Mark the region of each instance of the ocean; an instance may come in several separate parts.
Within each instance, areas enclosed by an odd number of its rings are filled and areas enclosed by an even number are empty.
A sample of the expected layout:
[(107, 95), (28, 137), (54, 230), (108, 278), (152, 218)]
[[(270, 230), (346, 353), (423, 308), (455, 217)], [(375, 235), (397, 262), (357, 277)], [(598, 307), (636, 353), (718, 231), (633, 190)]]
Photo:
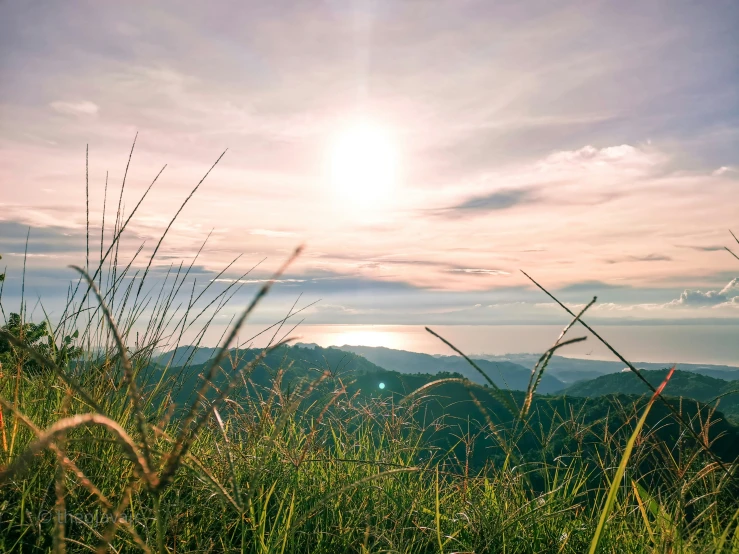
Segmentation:
[[(739, 325), (602, 325), (594, 329), (627, 359), (634, 362), (699, 363), (739, 366)], [(455, 354), (452, 350), (419, 325), (301, 325), (290, 333), (303, 343), (315, 343), (323, 347), (350, 345), (379, 346), (431, 354)], [(521, 353), (542, 353), (555, 342), (562, 330), (562, 326), (552, 325), (440, 325), (430, 327), (467, 354), (484, 354), (499, 355)], [(615, 356), (583, 327), (578, 325), (568, 332), (568, 337), (588, 336), (586, 341), (562, 348), (557, 354), (570, 357), (604, 360), (616, 360)], [(247, 325), (240, 335), (242, 343), (263, 330), (267, 325)], [(253, 339), (253, 346), (262, 346), (271, 338), (276, 327)], [(278, 339), (289, 332), (291, 326), (286, 324), (280, 331)]]

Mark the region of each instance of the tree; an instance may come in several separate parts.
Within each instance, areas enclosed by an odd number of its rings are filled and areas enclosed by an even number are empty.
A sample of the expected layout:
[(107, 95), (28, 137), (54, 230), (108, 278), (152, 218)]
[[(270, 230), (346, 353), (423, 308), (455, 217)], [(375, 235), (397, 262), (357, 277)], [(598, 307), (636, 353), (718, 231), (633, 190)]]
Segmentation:
[[(81, 348), (74, 345), (74, 341), (78, 336), (78, 331), (64, 337), (59, 347), (55, 344), (53, 336), (49, 329), (47, 322), (37, 323), (23, 322), (21, 315), (15, 313), (11, 313), (5, 325), (0, 328), (19, 340), (25, 345), (34, 349), (44, 357), (50, 359), (60, 366), (67, 364), (69, 360), (78, 357), (82, 352)], [(12, 345), (6, 337), (0, 334), (0, 364), (8, 368), (20, 365), (24, 371), (30, 374), (36, 374), (41, 372), (43, 367), (26, 353)]]

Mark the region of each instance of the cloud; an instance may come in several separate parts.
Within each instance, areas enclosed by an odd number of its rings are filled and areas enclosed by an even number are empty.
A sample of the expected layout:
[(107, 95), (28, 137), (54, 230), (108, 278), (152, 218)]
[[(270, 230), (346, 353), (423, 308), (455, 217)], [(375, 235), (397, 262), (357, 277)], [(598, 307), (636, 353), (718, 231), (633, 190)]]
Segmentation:
[(626, 285), (613, 284), (595, 280), (588, 280), (570, 284), (562, 287), (557, 291), (561, 293), (587, 294), (596, 293), (600, 294), (605, 291), (614, 290), (629, 289), (630, 287)]
[(55, 101), (50, 103), (50, 107), (61, 114), (76, 116), (94, 116), (98, 114), (99, 110), (99, 106), (92, 102), (88, 101), (75, 102)]
[(0, 252), (9, 255), (13, 253), (22, 255), (26, 248), (26, 240), (28, 236), (28, 253), (37, 256), (42, 254), (55, 255), (63, 254), (79, 256), (84, 255), (85, 247), (85, 230), (70, 229), (59, 227), (40, 227), (26, 225), (17, 221), (6, 220), (0, 222)]
[(362, 310), (339, 304), (327, 304), (319, 303), (312, 306), (305, 311), (309, 314), (342, 315), (355, 315), (371, 313), (377, 310), (368, 309)]
[(10, 252), (5, 255), (9, 256), (33, 258), (51, 258), (55, 259), (63, 257), (60, 255), (53, 254), (31, 253), (26, 253), (20, 252), (16, 253), (14, 252)]
[[(574, 150), (557, 150), (535, 161), (520, 165), (486, 171), (462, 182), (457, 190), (457, 202), (436, 212), (443, 215), (457, 217), (474, 213), (505, 212), (506, 216), (515, 217), (519, 213), (510, 209), (524, 205), (537, 205), (549, 210), (585, 206), (592, 208), (633, 194), (638, 187), (641, 194), (646, 190), (645, 183), (660, 177), (670, 156), (652, 147), (623, 144), (599, 148), (589, 145)], [(467, 195), (460, 194), (463, 189)]]
[(673, 259), (670, 257), (665, 255), (655, 254), (650, 254), (645, 256), (630, 256), (630, 259), (634, 261), (670, 261)]
[(592, 173), (617, 172), (623, 175), (640, 176), (648, 174), (666, 161), (666, 157), (657, 151), (644, 148), (639, 148), (626, 144), (606, 147), (600, 149), (587, 145), (577, 150), (556, 152), (550, 155), (538, 164), (539, 171), (550, 173), (569, 173), (573, 171)]
[(493, 269), (473, 268), (455, 268), (448, 271), (454, 272), (458, 272), (470, 274), (481, 275), (510, 275), (510, 273), (502, 270)]
[(631, 304), (621, 304), (610, 302), (597, 304), (591, 308), (591, 311), (599, 312), (606, 311), (634, 311), (645, 310), (650, 311), (662, 309), (662, 304), (653, 303)]
[(723, 166), (712, 172), (713, 177), (714, 176), (722, 176), (733, 173), (737, 173), (739, 172), (736, 168), (728, 166)]
[(645, 262), (668, 261), (672, 261), (672, 258), (668, 256), (659, 254), (649, 254), (642, 256), (628, 256), (624, 258), (606, 260), (608, 264), (613, 264), (625, 262)]
[(667, 305), (680, 306), (695, 306), (699, 307), (710, 306), (717, 306), (725, 304), (737, 304), (739, 296), (739, 278), (735, 278), (720, 290), (712, 290), (706, 291), (685, 289), (678, 299), (672, 301)]
[(250, 231), (251, 236), (252, 235), (271, 237), (291, 237), (295, 236), (295, 233), (287, 231), (282, 231), (266, 229), (254, 229)]
[(711, 245), (706, 246), (696, 245), (677, 245), (682, 248), (686, 248), (698, 251), (709, 252), (721, 251), (725, 251), (725, 246)]
[(453, 212), (484, 212), (509, 209), (518, 205), (534, 203), (535, 199), (530, 190), (522, 189), (504, 189), (485, 195), (472, 197), (457, 205), (443, 211), (446, 213)]
[(230, 283), (239, 282), (245, 284), (261, 284), (271, 282), (278, 284), (284, 284), (305, 283), (307, 279), (278, 279), (274, 280), (268, 279), (242, 279), (220, 278), (211, 280), (214, 282), (219, 282)]

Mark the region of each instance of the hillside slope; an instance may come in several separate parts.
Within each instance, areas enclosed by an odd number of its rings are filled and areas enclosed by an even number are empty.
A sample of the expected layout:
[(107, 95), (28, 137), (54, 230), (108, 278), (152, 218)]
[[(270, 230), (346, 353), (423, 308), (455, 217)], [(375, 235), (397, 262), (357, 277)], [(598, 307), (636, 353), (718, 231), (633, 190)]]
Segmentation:
[[(739, 384), (735, 381), (727, 381), (691, 372), (677, 370), (663, 392), (667, 396), (690, 398), (707, 403), (713, 402), (720, 397), (719, 407), (722, 412), (729, 417), (739, 420)], [(612, 394), (632, 394), (641, 395), (649, 393), (648, 389), (634, 373), (629, 371), (601, 376), (591, 380), (576, 383), (563, 390), (562, 394), (581, 397), (595, 397)], [(669, 370), (643, 370), (641, 373), (650, 384), (657, 387), (664, 378)]]
[[(280, 367), (285, 369), (284, 383), (318, 379), (326, 369), (335, 377), (350, 374), (370, 374), (385, 371), (360, 355), (332, 348), (318, 348), (294, 346), (285, 346), (271, 352), (250, 374), (251, 379), (256, 385), (269, 386)], [(209, 368), (208, 360), (215, 355), (216, 349), (207, 348), (199, 349), (193, 353), (192, 346), (161, 354), (145, 373), (145, 385), (156, 383), (163, 377), (171, 382), (168, 392), (177, 404), (182, 405), (190, 399), (199, 386), (202, 374)], [(241, 368), (261, 354), (262, 349), (233, 349), (220, 365), (224, 370), (215, 376), (214, 382), (215, 386), (223, 386), (234, 368)], [(190, 364), (185, 367), (173, 365), (165, 371), (164, 364), (157, 363), (158, 359), (166, 362), (174, 356), (175, 360), (191, 360)], [(197, 363), (193, 362), (204, 358), (203, 362)]]
[[(341, 350), (358, 354), (385, 369), (395, 371), (402, 374), (424, 373), (429, 374), (435, 374), (443, 372), (458, 373), (478, 384), (485, 384), (486, 380), (465, 360), (459, 356), (438, 356), (380, 347), (354, 346), (341, 346)], [(523, 391), (527, 390), (531, 373), (531, 369), (515, 363), (504, 361), (475, 360), (497, 386), (503, 389)], [(565, 388), (566, 384), (552, 375), (544, 374), (537, 392), (544, 394), (557, 392)]]
[[(345, 398), (360, 404), (379, 402), (389, 410), (405, 405), (403, 399), (431, 382), (439, 383), (413, 395), (418, 405), (415, 413), (419, 423), (445, 422), (439, 426), (430, 425), (427, 438), (430, 448), (452, 449), (461, 460), (466, 454), (458, 439), (460, 432), (478, 434), (490, 420), (496, 427), (496, 437), (484, 433), (477, 438), (469, 460), (477, 469), (488, 463), (504, 463), (506, 452), (499, 442), (511, 440), (516, 434), (516, 421), (526, 393), (514, 390), (497, 393), (487, 386), (444, 379), (461, 377), (460, 373), (442, 372), (403, 373), (382, 368), (356, 354), (333, 348), (292, 346), (275, 350), (248, 374), (248, 382), (239, 381), (231, 396), (244, 406), (253, 406), (252, 401), (261, 402), (274, 394), (274, 379), (279, 374), (283, 399), (296, 398), (300, 411), (317, 418), (336, 392), (345, 388)], [(647, 398), (633, 394), (622, 394), (614, 388), (613, 393), (598, 394), (592, 391), (592, 399), (575, 395), (535, 396), (530, 412), (529, 429), (516, 439), (518, 455), (524, 460), (538, 460), (544, 452), (551, 459), (574, 448), (572, 428), (581, 426), (588, 438), (583, 447), (594, 460), (606, 426), (609, 434), (618, 433), (624, 442), (628, 437), (628, 428), (622, 425), (643, 410)], [(166, 389), (181, 409), (198, 389), (207, 363), (183, 368), (172, 368), (167, 376), (173, 385)], [(711, 436), (721, 436), (712, 448), (725, 460), (734, 460), (739, 454), (739, 429), (727, 421), (719, 421), (711, 430)], [(660, 438), (670, 444), (676, 444), (681, 431), (659, 402), (650, 413), (648, 427), (654, 426)], [(243, 350), (234, 366), (224, 363), (213, 384), (221, 390), (236, 368), (241, 369), (259, 354), (260, 350)], [(685, 417), (696, 425), (706, 420), (707, 406), (691, 401), (684, 401), (681, 408)], [(153, 379), (161, 377), (162, 366), (154, 366)], [(536, 428), (547, 436), (545, 446)], [(212, 389), (207, 396), (212, 398), (215, 394)], [(672, 399), (675, 407), (680, 400)], [(704, 415), (695, 418), (699, 410)], [(657, 371), (652, 379), (657, 382)]]

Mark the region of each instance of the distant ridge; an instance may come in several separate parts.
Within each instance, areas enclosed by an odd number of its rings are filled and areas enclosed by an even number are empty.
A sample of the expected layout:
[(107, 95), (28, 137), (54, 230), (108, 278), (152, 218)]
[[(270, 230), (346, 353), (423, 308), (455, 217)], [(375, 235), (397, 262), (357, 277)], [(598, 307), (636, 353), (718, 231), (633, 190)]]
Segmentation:
[[(582, 380), (593, 379), (602, 375), (616, 373), (623, 370), (624, 364), (619, 361), (609, 361), (581, 358), (571, 358), (560, 356), (553, 356), (548, 365), (547, 372), (566, 383), (572, 383)], [(722, 365), (706, 364), (693, 364), (676, 362), (679, 370), (695, 373), (729, 381), (739, 380), (739, 367)], [(481, 354), (472, 357), (493, 361), (508, 361), (532, 368), (541, 354), (530, 354), (491, 355)], [(672, 366), (674, 362), (666, 362), (662, 363), (633, 361), (636, 367), (649, 370), (655, 370), (664, 369)]]
[(199, 365), (205, 363), (216, 355), (218, 348), (204, 347), (198, 347), (190, 345), (180, 346), (173, 350), (165, 352), (153, 357), (152, 361), (159, 364), (164, 365), (181, 366), (186, 364), (191, 365)]
[[(314, 359), (317, 363), (324, 358), (338, 360), (347, 354), (358, 356), (360, 360), (367, 360), (371, 366), (378, 366), (382, 369), (403, 374), (421, 374), (457, 373), (479, 384), (486, 384), (484, 377), (459, 356), (437, 356), (378, 347), (347, 346), (323, 348), (317, 345), (299, 343), (292, 347), (301, 359)], [(476, 360), (478, 364), (498, 387), (504, 389), (524, 391), (528, 386), (531, 370), (521, 365), (509, 362), (492, 362), (484, 360)], [(207, 363), (216, 353), (218, 349), (207, 347), (181, 346), (174, 350), (159, 354), (152, 361), (160, 365), (182, 366), (186, 364), (190, 366), (197, 366)], [(538, 388), (538, 392), (544, 394), (556, 392), (565, 388), (566, 384), (555, 377), (545, 374)]]
[[(371, 362), (388, 370), (398, 372), (402, 374), (421, 373), (431, 374), (442, 373), (458, 373), (479, 384), (486, 384), (484, 377), (460, 356), (436, 356), (382, 347), (352, 346), (345, 345), (338, 348), (344, 351), (360, 355), (364, 357)], [(507, 361), (493, 361), (476, 359), (475, 361), (486, 373), (497, 386), (504, 389), (526, 391), (528, 386), (532, 370), (519, 364)], [(565, 388), (566, 384), (554, 376), (545, 373), (536, 392), (544, 394), (556, 392)]]
[[(424, 373), (457, 372), (478, 383), (484, 383), (484, 378), (458, 356), (433, 355), (383, 347), (345, 345), (330, 347), (361, 355), (373, 363), (386, 369), (403, 373)], [(557, 392), (577, 382), (591, 380), (602, 376), (621, 372), (624, 366), (622, 362), (552, 356), (538, 392), (545, 393)], [(525, 391), (531, 370), (541, 354), (528, 353), (523, 354), (493, 355), (480, 354), (470, 356), (490, 374), (498, 386)], [(217, 348), (186, 345), (171, 351), (161, 353), (153, 358), (153, 362), (164, 365), (168, 363), (174, 366), (204, 364), (216, 354)], [(685, 364), (677, 363), (678, 370), (728, 381), (739, 381), (739, 367), (708, 364)], [(673, 365), (668, 363), (634, 362), (635, 366), (648, 370), (661, 370)], [(325, 349), (314, 343), (296, 343), (303, 349)], [(520, 377), (525, 374), (525, 383)], [(499, 380), (505, 381), (501, 386)]]

